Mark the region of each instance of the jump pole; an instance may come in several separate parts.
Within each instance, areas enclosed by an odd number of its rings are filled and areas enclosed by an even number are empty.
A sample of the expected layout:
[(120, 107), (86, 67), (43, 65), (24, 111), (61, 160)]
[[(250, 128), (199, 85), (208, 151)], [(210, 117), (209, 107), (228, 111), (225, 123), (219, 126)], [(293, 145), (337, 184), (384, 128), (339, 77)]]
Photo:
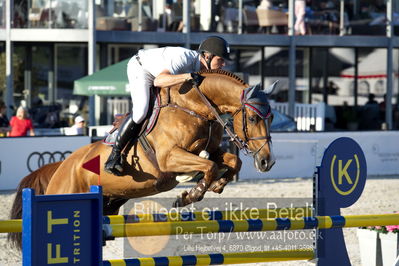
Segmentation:
[[(303, 217), (313, 216), (313, 207), (307, 207), (280, 208), (272, 209), (256, 209), (256, 212), (252, 212), (252, 210), (226, 211), (182, 212), (170, 213), (136, 214), (138, 215), (111, 215), (103, 216), (102, 224), (118, 224), (120, 225), (138, 223), (144, 223), (175, 222), (198, 221), (234, 220), (257, 219), (271, 219), (280, 218)], [(22, 232), (22, 219), (14, 219), (10, 220), (0, 220), (0, 233), (18, 232)]]
[[(79, 194), (35, 196), (33, 190), (26, 188), (23, 192), (23, 265), (48, 265), (58, 263), (65, 265), (102, 265), (102, 198), (101, 187), (93, 186), (90, 193)], [(359, 198), (364, 188), (367, 171), (365, 157), (359, 145), (353, 140), (349, 138), (339, 138), (331, 143), (324, 153), (321, 165), (317, 170), (315, 177), (315, 193), (316, 215), (321, 216), (333, 215), (340, 216), (340, 208), (349, 207)], [(315, 253), (317, 265), (350, 265), (341, 227), (331, 229), (320, 229), (317, 240)], [(249, 259), (250, 262), (256, 262)]]
[(138, 265), (143, 266), (166, 265), (170, 266), (193, 265), (213, 265), (230, 264), (253, 263), (285, 261), (310, 260), (314, 258), (314, 253), (313, 249), (305, 249), (303, 250), (275, 251), (255, 252), (229, 253), (204, 254), (198, 255), (171, 256), (165, 257), (139, 258), (115, 260), (107, 260), (103, 261), (103, 266), (120, 265)]
[(104, 225), (107, 237), (132, 237), (145, 236), (168, 235), (184, 235), (191, 234), (218, 233), (262, 231), (296, 230), (309, 229), (332, 229), (384, 225), (394, 225), (399, 224), (399, 213), (397, 214), (363, 215), (333, 216), (320, 216), (299, 218), (295, 219), (287, 218), (265, 219), (231, 220), (207, 221), (177, 222), (151, 223), (123, 224), (116, 224)]

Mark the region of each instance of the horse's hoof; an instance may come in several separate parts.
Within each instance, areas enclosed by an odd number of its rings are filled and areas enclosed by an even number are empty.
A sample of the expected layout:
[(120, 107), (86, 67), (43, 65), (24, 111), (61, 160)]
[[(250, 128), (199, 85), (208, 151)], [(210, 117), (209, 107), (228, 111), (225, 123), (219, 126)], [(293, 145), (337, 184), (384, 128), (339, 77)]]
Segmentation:
[(173, 207), (177, 208), (179, 207), (183, 207), (187, 205), (188, 204), (185, 204), (184, 200), (188, 194), (187, 190), (186, 192), (185, 190), (180, 197), (179, 195), (176, 200), (173, 203)]
[(173, 206), (174, 208), (183, 207), (184, 205), (183, 200), (182, 198), (178, 196), (176, 200), (173, 202)]
[(223, 192), (224, 188), (216, 188), (212, 190), (214, 193), (221, 194)]
[(220, 179), (213, 182), (212, 183), (209, 188), (208, 191), (213, 191), (215, 193), (221, 194), (223, 192), (224, 188), (229, 182), (230, 181), (225, 178), (220, 178)]

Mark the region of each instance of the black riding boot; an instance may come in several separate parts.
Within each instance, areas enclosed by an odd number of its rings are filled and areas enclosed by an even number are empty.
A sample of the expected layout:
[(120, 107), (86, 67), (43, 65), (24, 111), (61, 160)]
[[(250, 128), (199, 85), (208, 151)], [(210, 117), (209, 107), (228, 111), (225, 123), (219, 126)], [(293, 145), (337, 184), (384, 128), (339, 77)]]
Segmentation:
[(141, 124), (136, 124), (133, 120), (131, 113), (122, 124), (119, 129), (118, 136), (117, 134), (116, 140), (111, 153), (108, 159), (105, 163), (105, 171), (113, 174), (119, 176), (123, 175), (123, 159), (121, 155), (122, 150), (126, 147), (130, 140), (131, 141), (135, 142), (137, 139), (141, 128)]

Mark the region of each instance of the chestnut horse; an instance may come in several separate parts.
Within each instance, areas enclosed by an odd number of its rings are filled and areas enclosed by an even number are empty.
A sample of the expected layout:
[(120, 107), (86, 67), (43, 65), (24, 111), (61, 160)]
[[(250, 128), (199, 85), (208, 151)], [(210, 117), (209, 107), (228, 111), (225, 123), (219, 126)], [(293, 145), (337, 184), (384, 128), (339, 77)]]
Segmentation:
[[(175, 176), (195, 171), (203, 173), (203, 177), (189, 192), (185, 191), (175, 203), (175, 206), (183, 206), (201, 200), (207, 191), (221, 193), (226, 185), (240, 169), (241, 161), (236, 155), (223, 151), (220, 147), (224, 128), (228, 133), (237, 146), (252, 154), (257, 170), (264, 172), (270, 170), (275, 161), (271, 146), (270, 127), (272, 120), (269, 104), (267, 98), (274, 88), (276, 83), (266, 90), (261, 90), (259, 86), (251, 87), (232, 73), (221, 70), (209, 70), (198, 73), (204, 78), (198, 86), (189, 81), (160, 90), (161, 105), (158, 120), (155, 126), (147, 136), (148, 141), (155, 151), (155, 161), (143, 150), (142, 145), (134, 144), (126, 156), (125, 172), (123, 176), (117, 176), (107, 173), (101, 166), (100, 175), (104, 198), (104, 214), (117, 214), (119, 209), (128, 199), (148, 196), (172, 189), (178, 184)], [(100, 154), (100, 162), (105, 162), (111, 151), (111, 147), (105, 145), (100, 142), (96, 142), (80, 148), (67, 157), (62, 163), (56, 164), (51, 169), (53, 173), (44, 194), (87, 193), (91, 185), (98, 185), (98, 175), (82, 168), (83, 164)], [(233, 118), (233, 133), (229, 126), (221, 120), (220, 114), (231, 114)], [(208, 159), (198, 156), (204, 149), (211, 155)], [(227, 169), (221, 177), (218, 176), (219, 169)]]
[[(102, 168), (100, 173), (104, 196), (109, 197), (127, 199), (148, 196), (172, 189), (178, 184), (175, 178), (177, 174), (198, 171), (203, 172), (204, 176), (200, 182), (189, 192), (183, 193), (180, 200), (179, 205), (186, 205), (202, 199), (205, 193), (209, 189), (220, 193), (223, 188), (240, 169), (241, 163), (237, 156), (223, 151), (219, 146), (222, 139), (223, 126), (215, 122), (219, 114), (229, 113), (233, 115), (234, 131), (250, 151), (254, 152), (255, 164), (261, 172), (269, 170), (274, 162), (272, 157), (269, 130), (266, 125), (271, 125), (271, 116), (265, 121), (256, 111), (253, 104), (249, 104), (251, 98), (265, 102), (254, 104), (268, 105), (266, 92), (261, 91), (258, 86), (251, 87), (236, 76), (228, 72), (219, 70), (199, 72), (204, 78), (199, 88), (188, 82), (161, 90), (162, 107), (159, 114), (158, 121), (151, 133), (147, 136), (149, 144), (154, 147), (157, 165), (147, 156), (141, 145), (134, 145), (127, 156), (127, 169), (124, 176), (116, 176), (108, 173)], [(89, 186), (98, 184), (98, 176), (82, 168), (82, 164), (100, 154), (100, 162), (105, 162), (110, 152), (110, 147), (97, 142), (83, 147), (71, 154), (58, 168), (53, 175), (47, 187), (46, 194), (56, 194), (89, 192)], [(221, 179), (217, 180), (219, 167), (228, 169)], [(203, 150), (207, 150), (210, 155), (209, 159), (202, 158), (197, 155)], [(209, 106), (204, 102), (210, 102)]]

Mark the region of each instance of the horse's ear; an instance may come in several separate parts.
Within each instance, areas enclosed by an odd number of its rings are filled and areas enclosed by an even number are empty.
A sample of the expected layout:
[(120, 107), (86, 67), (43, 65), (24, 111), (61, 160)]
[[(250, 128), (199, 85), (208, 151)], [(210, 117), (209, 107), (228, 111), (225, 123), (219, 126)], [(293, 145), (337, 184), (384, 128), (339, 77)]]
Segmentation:
[(274, 91), (277, 86), (277, 85), (279, 82), (279, 80), (276, 80), (274, 83), (267, 88), (266, 87), (263, 91), (268, 95), (271, 95)]
[(246, 100), (250, 99), (258, 93), (260, 89), (260, 84), (257, 84), (257, 85), (250, 87), (246, 89), (245, 98)]

